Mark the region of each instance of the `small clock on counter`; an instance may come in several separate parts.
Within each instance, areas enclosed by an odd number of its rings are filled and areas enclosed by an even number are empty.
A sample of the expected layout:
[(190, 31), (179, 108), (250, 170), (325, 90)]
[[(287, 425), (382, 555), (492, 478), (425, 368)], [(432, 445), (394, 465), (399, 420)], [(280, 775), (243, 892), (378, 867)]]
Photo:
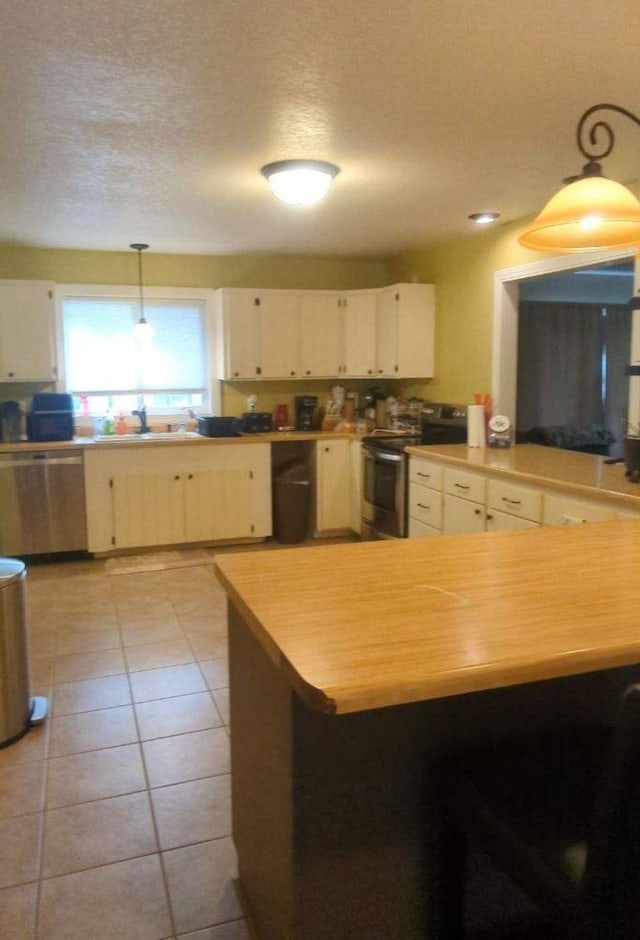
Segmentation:
[(489, 419), (488, 426), (489, 435), (488, 438), (488, 446), (493, 447), (510, 447), (512, 443), (512, 427), (510, 419), (503, 415), (494, 415)]

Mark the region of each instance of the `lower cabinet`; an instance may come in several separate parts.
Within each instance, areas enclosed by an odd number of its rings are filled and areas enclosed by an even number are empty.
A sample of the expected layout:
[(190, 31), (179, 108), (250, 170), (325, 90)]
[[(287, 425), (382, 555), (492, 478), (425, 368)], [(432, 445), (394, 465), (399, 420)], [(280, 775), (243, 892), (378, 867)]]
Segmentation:
[(316, 515), (315, 531), (318, 535), (351, 530), (354, 515), (353, 502), (354, 487), (352, 479), (354, 467), (352, 459), (351, 440), (332, 439), (317, 442), (315, 453), (316, 503), (315, 507)]
[(454, 468), (446, 468), (444, 472), (444, 507), (443, 534), (461, 534), (485, 531), (485, 520), (486, 480), (484, 475)]
[(574, 525), (589, 522), (604, 521), (616, 518), (616, 513), (614, 509), (607, 505), (597, 501), (577, 499), (570, 497), (547, 494), (544, 501), (544, 525)]
[(268, 444), (158, 446), (140, 444), (131, 447), (85, 452), (85, 486), (86, 490), (89, 551), (99, 553), (117, 549), (267, 536), (271, 534), (270, 448)]

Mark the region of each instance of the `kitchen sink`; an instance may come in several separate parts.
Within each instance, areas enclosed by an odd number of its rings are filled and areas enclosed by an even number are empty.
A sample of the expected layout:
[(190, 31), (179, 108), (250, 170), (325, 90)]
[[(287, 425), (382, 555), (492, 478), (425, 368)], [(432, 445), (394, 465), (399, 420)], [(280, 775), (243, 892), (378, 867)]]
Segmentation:
[(151, 441), (176, 441), (198, 438), (201, 436), (198, 432), (192, 431), (186, 431), (182, 432), (148, 432), (143, 434), (135, 433), (103, 435), (95, 435), (93, 439), (97, 442), (114, 442), (127, 443)]

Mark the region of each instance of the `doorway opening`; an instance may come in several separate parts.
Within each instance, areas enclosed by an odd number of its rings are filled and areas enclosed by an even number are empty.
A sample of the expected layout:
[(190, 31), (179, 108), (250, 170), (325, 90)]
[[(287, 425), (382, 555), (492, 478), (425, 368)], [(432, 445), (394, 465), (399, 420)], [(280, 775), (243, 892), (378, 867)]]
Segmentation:
[[(628, 251), (583, 253), (578, 262), (575, 255), (558, 257), (496, 272), (494, 285), (493, 394), (496, 410), (510, 417), (517, 430), (519, 439), (617, 456), (623, 438), (625, 421), (633, 419), (629, 380), (624, 375), (624, 367), (633, 360), (631, 351), (637, 313), (631, 314), (626, 305), (633, 293), (634, 260)], [(527, 435), (534, 428), (533, 438)]]

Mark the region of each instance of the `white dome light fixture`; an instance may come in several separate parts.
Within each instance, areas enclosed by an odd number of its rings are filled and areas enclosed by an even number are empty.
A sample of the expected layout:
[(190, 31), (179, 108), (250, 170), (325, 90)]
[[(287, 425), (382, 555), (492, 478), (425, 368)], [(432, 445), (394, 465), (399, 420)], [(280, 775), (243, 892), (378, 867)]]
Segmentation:
[(261, 170), (262, 175), (267, 179), (272, 191), (277, 198), (290, 205), (299, 206), (307, 206), (316, 204), (327, 194), (334, 179), (340, 171), (336, 165), (322, 161), (302, 159), (300, 160), (282, 160), (265, 165)]

